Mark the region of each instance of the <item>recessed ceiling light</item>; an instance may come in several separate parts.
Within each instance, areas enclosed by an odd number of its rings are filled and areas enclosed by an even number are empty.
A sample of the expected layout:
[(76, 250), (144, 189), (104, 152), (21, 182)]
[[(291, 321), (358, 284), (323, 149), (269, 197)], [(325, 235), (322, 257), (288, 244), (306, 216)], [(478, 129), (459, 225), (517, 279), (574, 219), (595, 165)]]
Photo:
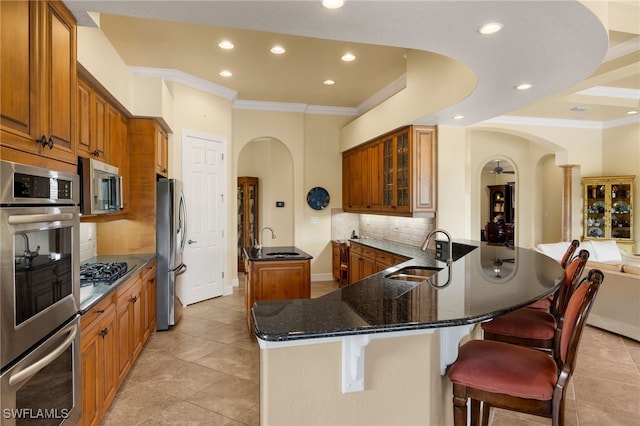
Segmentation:
[(231, 72), (227, 70), (222, 70), (219, 74), (220, 76), (225, 77), (231, 77), (233, 75), (232, 72)]
[(325, 85), (330, 86), (335, 84), (335, 81), (330, 79), (326, 79), (328, 80), (324, 80), (323, 83)]
[(232, 49), (234, 48), (234, 44), (231, 42), (227, 40), (223, 40), (217, 45), (221, 48), (227, 50)]
[(351, 53), (346, 53), (341, 57), (342, 61), (348, 62), (352, 61), (356, 59), (356, 56)]
[(452, 117), (454, 118), (452, 119), (456, 120), (460, 120), (464, 118), (464, 115), (456, 115)]
[(635, 110), (630, 110), (629, 112), (628, 110), (626, 114), (629, 115), (634, 115), (639, 113), (639, 111)]
[(528, 83), (523, 83), (516, 86), (514, 87), (518, 90), (527, 90), (531, 88), (532, 86), (532, 84)]
[(281, 46), (279, 45), (274, 45), (270, 50), (272, 53), (277, 54), (281, 54), (285, 53), (286, 50)]
[(331, 9), (336, 9), (342, 7), (344, 4), (344, 0), (322, 0), (322, 4), (324, 8)]
[(494, 22), (492, 23), (488, 23), (482, 26), (478, 29), (478, 32), (484, 35), (489, 35), (494, 34), (502, 30), (503, 26), (501, 23)]

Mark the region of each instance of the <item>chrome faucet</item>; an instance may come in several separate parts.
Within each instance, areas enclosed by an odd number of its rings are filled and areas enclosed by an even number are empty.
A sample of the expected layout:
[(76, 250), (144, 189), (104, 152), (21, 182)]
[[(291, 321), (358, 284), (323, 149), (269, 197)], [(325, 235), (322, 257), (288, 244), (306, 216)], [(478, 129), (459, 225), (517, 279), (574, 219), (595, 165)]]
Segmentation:
[(23, 255), (25, 263), (25, 264), (29, 265), (34, 257), (37, 257), (39, 254), (40, 246), (38, 245), (36, 249), (36, 251), (31, 251), (29, 245), (29, 241), (28, 236), (24, 233), (18, 233), (18, 235), (22, 236), (24, 240), (25, 244)]
[(446, 261), (449, 266), (453, 263), (452, 246), (452, 241), (451, 237), (449, 233), (443, 229), (435, 229), (429, 233), (425, 239), (420, 247), (422, 251), (426, 251), (428, 247), (430, 241), (432, 237), (438, 233), (441, 233), (445, 234), (448, 240), (448, 257)]
[(270, 238), (274, 239), (277, 237), (276, 236), (273, 229), (270, 227), (263, 227), (260, 232), (259, 234), (260, 238), (260, 240), (255, 242), (254, 248), (258, 250), (261, 250), (262, 246), (261, 242), (263, 241), (263, 234), (264, 230), (268, 229), (271, 233), (272, 237)]

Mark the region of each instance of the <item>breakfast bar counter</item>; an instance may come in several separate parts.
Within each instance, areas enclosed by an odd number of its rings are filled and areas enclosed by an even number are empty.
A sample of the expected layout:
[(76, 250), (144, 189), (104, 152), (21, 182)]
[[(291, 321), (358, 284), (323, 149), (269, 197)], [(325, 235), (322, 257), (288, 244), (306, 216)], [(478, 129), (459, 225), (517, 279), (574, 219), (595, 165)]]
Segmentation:
[(451, 385), (444, 373), (447, 365), (455, 360), (459, 341), (476, 332), (476, 324), (527, 305), (553, 293), (563, 281), (564, 271), (556, 261), (533, 250), (468, 241), (453, 243), (454, 260), (451, 264), (435, 259), (433, 254), (402, 244), (370, 240), (357, 240), (361, 244), (403, 255), (412, 259), (319, 298), (258, 302), (252, 309), (254, 328), (261, 350), (261, 420), (268, 424), (451, 424)]

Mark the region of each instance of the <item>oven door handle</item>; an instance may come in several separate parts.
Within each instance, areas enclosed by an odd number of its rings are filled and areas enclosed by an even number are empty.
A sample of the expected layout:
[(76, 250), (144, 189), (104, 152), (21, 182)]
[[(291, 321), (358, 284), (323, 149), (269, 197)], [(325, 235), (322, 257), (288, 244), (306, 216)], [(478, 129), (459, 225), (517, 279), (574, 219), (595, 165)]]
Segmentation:
[(21, 215), (12, 215), (8, 217), (8, 223), (12, 225), (16, 225), (36, 223), (46, 222), (63, 221), (74, 220), (74, 213), (56, 213), (54, 214), (43, 214)]
[(69, 332), (68, 336), (61, 345), (41, 359), (28, 367), (10, 376), (9, 381), (9, 386), (15, 386), (30, 378), (43, 368), (52, 362), (70, 346), (75, 338), (77, 333), (77, 325), (73, 325)]

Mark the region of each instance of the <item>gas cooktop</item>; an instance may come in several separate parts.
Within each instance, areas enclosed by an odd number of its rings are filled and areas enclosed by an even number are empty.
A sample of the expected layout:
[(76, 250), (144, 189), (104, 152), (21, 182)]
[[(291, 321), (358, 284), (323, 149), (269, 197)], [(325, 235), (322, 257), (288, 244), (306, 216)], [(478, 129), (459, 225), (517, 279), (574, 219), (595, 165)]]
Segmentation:
[(80, 266), (80, 280), (81, 286), (99, 282), (112, 283), (127, 273), (128, 267), (127, 262), (112, 262), (110, 263), (88, 263)]

